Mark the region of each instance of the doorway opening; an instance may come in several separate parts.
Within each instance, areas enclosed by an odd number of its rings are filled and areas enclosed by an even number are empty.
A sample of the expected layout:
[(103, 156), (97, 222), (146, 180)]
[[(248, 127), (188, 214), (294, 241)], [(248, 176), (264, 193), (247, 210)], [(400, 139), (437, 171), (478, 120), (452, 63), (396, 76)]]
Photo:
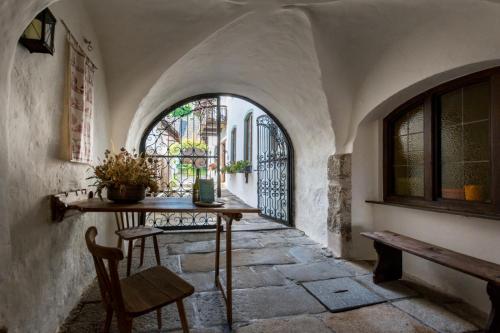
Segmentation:
[[(159, 175), (160, 189), (159, 196), (172, 197), (190, 197), (196, 177), (196, 170), (200, 169), (200, 178), (214, 178), (215, 196), (230, 195), (262, 210), (261, 216), (268, 218), (287, 226), (293, 226), (293, 148), (287, 132), (275, 118), (263, 107), (245, 97), (228, 94), (204, 94), (182, 100), (159, 114), (147, 128), (141, 139), (140, 150), (158, 160), (161, 166)], [(166, 214), (150, 213), (146, 218), (147, 223), (163, 229), (206, 229), (215, 227), (216, 216), (212, 214)]]

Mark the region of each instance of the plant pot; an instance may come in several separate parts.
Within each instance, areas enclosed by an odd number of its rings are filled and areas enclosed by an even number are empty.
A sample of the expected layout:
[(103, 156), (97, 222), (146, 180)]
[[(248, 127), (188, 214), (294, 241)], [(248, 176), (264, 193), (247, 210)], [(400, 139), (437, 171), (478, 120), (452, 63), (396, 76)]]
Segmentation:
[(107, 187), (107, 198), (112, 201), (120, 203), (131, 203), (138, 202), (145, 199), (146, 189), (145, 185), (121, 185), (123, 186), (111, 187)]

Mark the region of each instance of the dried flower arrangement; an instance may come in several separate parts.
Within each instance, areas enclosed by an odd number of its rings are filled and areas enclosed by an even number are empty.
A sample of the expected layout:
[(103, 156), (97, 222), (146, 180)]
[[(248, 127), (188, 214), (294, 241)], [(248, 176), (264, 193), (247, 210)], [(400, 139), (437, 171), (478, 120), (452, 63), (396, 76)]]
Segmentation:
[(134, 150), (131, 154), (125, 148), (121, 148), (120, 152), (116, 154), (112, 154), (109, 150), (105, 150), (105, 158), (100, 165), (93, 167), (94, 175), (87, 179), (95, 179), (96, 193), (102, 200), (102, 190), (105, 188), (109, 189), (112, 188), (121, 190), (128, 186), (143, 186), (145, 190), (147, 187), (152, 192), (158, 192), (157, 173), (159, 166), (158, 160), (152, 158), (142, 153), (138, 155)]

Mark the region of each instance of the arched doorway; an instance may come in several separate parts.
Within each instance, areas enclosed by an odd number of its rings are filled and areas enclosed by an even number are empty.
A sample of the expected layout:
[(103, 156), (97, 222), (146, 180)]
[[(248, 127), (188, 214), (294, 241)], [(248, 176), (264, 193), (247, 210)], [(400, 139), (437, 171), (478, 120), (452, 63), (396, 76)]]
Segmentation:
[[(196, 178), (196, 169), (200, 169), (200, 178), (213, 178), (217, 197), (221, 196), (226, 189), (240, 199), (263, 210), (261, 215), (286, 225), (293, 225), (293, 149), (286, 131), (266, 109), (254, 102), (241, 96), (226, 94), (204, 94), (185, 99), (170, 107), (157, 116), (145, 131), (141, 139), (140, 150), (158, 159), (162, 165), (160, 175), (160, 196), (181, 197), (191, 196), (193, 184)], [(150, 214), (147, 218), (148, 223), (164, 229), (191, 229), (214, 228), (216, 217), (210, 214)], [(243, 162), (250, 165), (245, 168), (228, 171), (225, 166), (236, 165)], [(245, 116), (241, 116), (243, 110), (249, 109)], [(241, 119), (241, 128), (235, 125)], [(228, 174), (223, 174), (224, 168)]]

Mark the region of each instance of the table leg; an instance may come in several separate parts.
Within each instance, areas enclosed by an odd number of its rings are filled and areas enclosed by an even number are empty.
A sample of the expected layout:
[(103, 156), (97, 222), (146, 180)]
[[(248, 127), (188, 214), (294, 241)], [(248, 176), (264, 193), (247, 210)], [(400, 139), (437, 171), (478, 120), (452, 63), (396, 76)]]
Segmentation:
[(219, 276), (220, 256), (220, 235), (222, 226), (221, 225), (221, 219), (222, 219), (220, 215), (217, 215), (216, 230), (216, 246), (215, 267), (215, 285), (217, 286)]
[(228, 323), (230, 328), (232, 327), (232, 233), (231, 231), (233, 218), (227, 218), (226, 221), (226, 289), (227, 307), (226, 305)]

